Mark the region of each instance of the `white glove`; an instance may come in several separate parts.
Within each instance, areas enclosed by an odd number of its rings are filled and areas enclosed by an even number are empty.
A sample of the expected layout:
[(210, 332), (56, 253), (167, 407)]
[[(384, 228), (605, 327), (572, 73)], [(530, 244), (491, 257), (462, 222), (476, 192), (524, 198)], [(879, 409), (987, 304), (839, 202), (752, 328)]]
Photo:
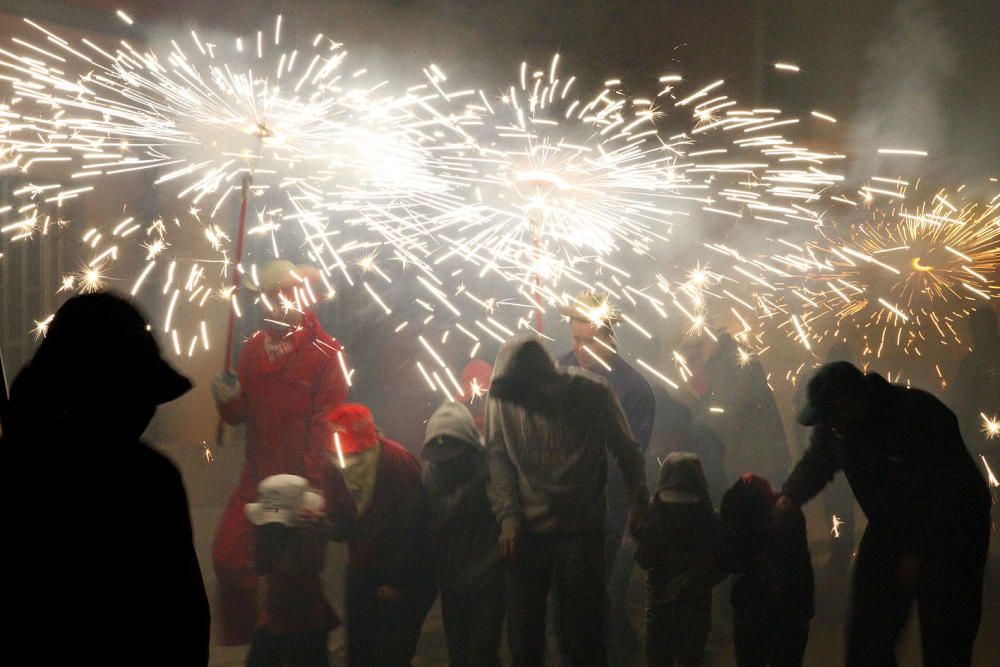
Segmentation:
[(215, 377), (212, 384), (212, 395), (217, 402), (223, 404), (230, 402), (238, 396), (241, 390), (237, 376), (231, 372), (222, 372)]

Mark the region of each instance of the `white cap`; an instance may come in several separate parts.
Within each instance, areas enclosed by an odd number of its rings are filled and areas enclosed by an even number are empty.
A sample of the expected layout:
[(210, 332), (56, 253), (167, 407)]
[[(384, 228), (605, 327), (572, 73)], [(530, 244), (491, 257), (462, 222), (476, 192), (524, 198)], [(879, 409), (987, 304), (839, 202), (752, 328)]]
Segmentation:
[(246, 517), (256, 526), (272, 523), (280, 523), (286, 526), (295, 526), (297, 512), (303, 508), (318, 512), (323, 511), (324, 503), (323, 496), (309, 488), (308, 481), (299, 475), (280, 474), (267, 477), (258, 485), (258, 502), (248, 503), (245, 507)]

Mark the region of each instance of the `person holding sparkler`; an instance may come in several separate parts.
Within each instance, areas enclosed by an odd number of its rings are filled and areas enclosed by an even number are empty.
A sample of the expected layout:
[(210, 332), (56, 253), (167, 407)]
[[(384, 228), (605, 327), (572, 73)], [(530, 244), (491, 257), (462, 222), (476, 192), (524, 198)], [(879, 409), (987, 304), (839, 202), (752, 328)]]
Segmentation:
[(327, 467), (327, 515), (331, 539), (347, 542), (349, 550), (345, 597), (348, 664), (352, 667), (395, 667), (412, 664), (424, 620), (434, 600), (435, 586), (429, 535), (430, 506), (423, 485), (420, 463), (404, 447), (379, 433), (368, 407), (358, 404), (342, 404), (327, 415), (328, 436), (324, 440), (332, 465)]
[(824, 488), (838, 471), (842, 470), (869, 522), (859, 547), (855, 567), (847, 643), (847, 665), (895, 665), (894, 648), (915, 599), (918, 608), (925, 665), (969, 665), (981, 615), (984, 567), (989, 543), (991, 498), (985, 480), (964, 445), (955, 414), (929, 393), (889, 383), (877, 373), (864, 374), (847, 361), (822, 366), (808, 384), (806, 407), (798, 414), (799, 423), (813, 427), (810, 446), (793, 469), (773, 510), (774, 521), (781, 523)]
[(555, 591), (560, 610), (560, 633), (564, 650), (573, 665), (603, 665), (607, 662), (604, 638), (605, 598), (604, 544), (606, 533), (607, 451), (614, 455), (622, 472), (633, 517), (644, 513), (647, 494), (642, 452), (632, 437), (616, 397), (603, 380), (580, 369), (559, 369), (539, 341), (531, 336), (518, 336), (505, 341), (498, 353), (487, 406), (487, 452), (490, 474), (489, 491), (495, 514), (501, 525), (499, 550), (510, 562), (507, 585), (508, 637), (514, 664), (526, 666), (541, 665), (544, 658), (547, 596), (555, 578)]
[(195, 549), (187, 497), (179, 471), (167, 457), (139, 440), (159, 405), (175, 400), (191, 389), (191, 383), (163, 360), (145, 319), (129, 302), (107, 292), (72, 297), (59, 309), (34, 357), (15, 379), (4, 424), (2, 451), (14, 485), (6, 491), (30, 504), (31, 511), (15, 521), (17, 537), (9, 535), (3, 561), (10, 581), (4, 587), (4, 603), (9, 612), (4, 624), (6, 656), (15, 663), (34, 653), (39, 663), (68, 664), (194, 666), (208, 664), (210, 629), (209, 606)]
[[(560, 311), (569, 318), (572, 350), (558, 359), (560, 365), (581, 367), (606, 379), (622, 408), (633, 437), (644, 453), (648, 450), (655, 418), (656, 406), (653, 393), (647, 381), (617, 353), (617, 339), (614, 327), (620, 322), (620, 316), (615, 312), (607, 294), (583, 290)], [(629, 583), (634, 565), (634, 546), (626, 533), (628, 517), (628, 503), (624, 480), (618, 468), (608, 467), (608, 510), (605, 552), (606, 581), (610, 605), (608, 622), (609, 657), (617, 663), (617, 657), (637, 649), (638, 641), (629, 621), (626, 604)]]
[(263, 311), (264, 327), (249, 339), (241, 353), (235, 377), (227, 373), (219, 374), (211, 387), (221, 418), (228, 424), (246, 423), (246, 455), (239, 486), (233, 491), (216, 532), (213, 547), (213, 559), (219, 587), (221, 643), (231, 645), (250, 643), (257, 616), (257, 577), (252, 564), (251, 526), (244, 513), (245, 504), (255, 501), (258, 483), (273, 474), (296, 474), (304, 477), (314, 486), (321, 489), (326, 477), (326, 414), (346, 399), (348, 388), (342, 347), (323, 330), (311, 306), (313, 302), (310, 280), (316, 277), (316, 268), (294, 265), (286, 260), (276, 260), (263, 266), (257, 277), (260, 307)]

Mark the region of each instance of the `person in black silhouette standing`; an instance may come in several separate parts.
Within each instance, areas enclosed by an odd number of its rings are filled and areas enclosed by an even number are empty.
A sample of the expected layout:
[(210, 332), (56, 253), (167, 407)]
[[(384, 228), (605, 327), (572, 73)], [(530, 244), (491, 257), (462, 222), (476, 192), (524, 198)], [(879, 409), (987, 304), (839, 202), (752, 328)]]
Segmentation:
[(8, 610), (5, 647), (10, 655), (32, 654), (47, 664), (79, 662), (107, 665), (206, 665), (208, 660), (209, 607), (194, 546), (187, 498), (179, 471), (166, 457), (139, 440), (159, 404), (176, 399), (191, 388), (191, 383), (164, 361), (142, 315), (128, 303), (111, 293), (97, 293), (70, 298), (57, 312), (36, 354), (14, 381), (4, 425), (3, 454), (15, 488), (7, 500), (17, 499), (22, 510), (5, 547), (6, 572), (12, 581), (5, 589), (4, 602)]

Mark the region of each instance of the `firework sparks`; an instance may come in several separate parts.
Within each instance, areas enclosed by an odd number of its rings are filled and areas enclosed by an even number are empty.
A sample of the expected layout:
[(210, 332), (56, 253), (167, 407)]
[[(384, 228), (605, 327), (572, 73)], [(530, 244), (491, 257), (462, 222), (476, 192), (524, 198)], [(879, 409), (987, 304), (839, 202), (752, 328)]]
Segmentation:
[(982, 421), (982, 425), (981, 429), (988, 439), (992, 439), (1000, 436), (1000, 420), (996, 416), (990, 417), (984, 413), (980, 413)]

